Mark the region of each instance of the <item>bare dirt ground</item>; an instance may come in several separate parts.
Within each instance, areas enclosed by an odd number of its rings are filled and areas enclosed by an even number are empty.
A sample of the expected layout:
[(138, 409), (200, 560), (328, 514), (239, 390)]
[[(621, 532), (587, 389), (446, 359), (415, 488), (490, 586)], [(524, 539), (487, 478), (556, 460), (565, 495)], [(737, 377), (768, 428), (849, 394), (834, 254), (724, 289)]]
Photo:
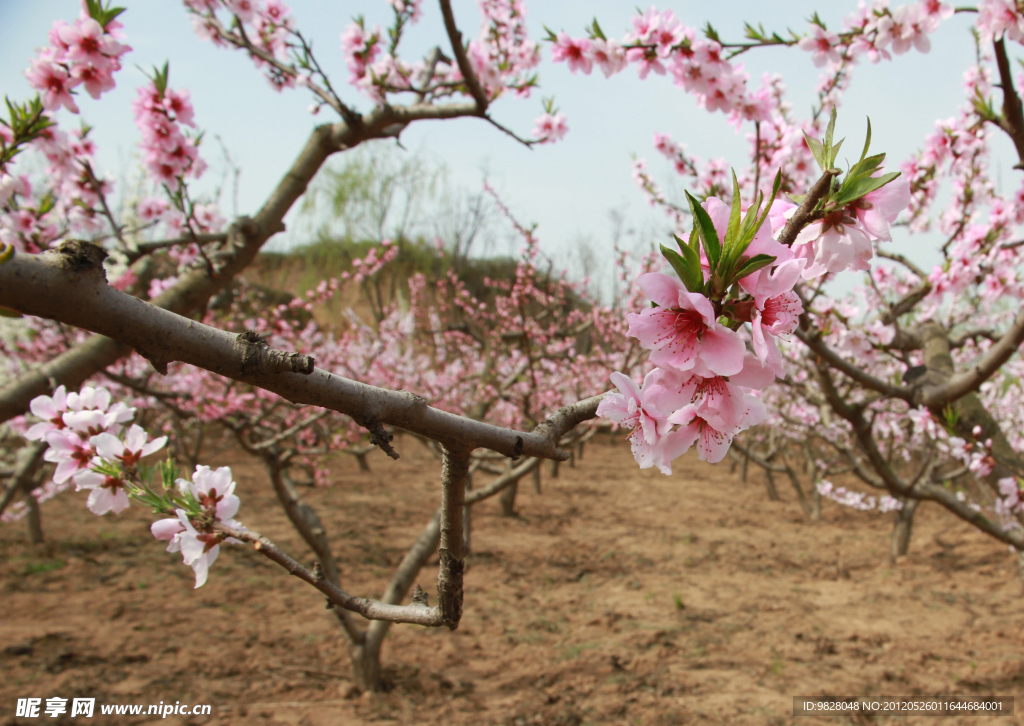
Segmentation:
[[(192, 571), (149, 536), (147, 514), (138, 505), (119, 517), (96, 518), (85, 511), (84, 493), (69, 493), (43, 507), (47, 544), (30, 547), (20, 524), (0, 528), (0, 723), (325, 724), (645, 724), (936, 723), (935, 718), (793, 718), (793, 696), (912, 697), (1016, 696), (1018, 713), (1024, 708), (1024, 590), (1008, 551), (929, 504), (920, 508), (909, 555), (894, 564), (888, 559), (889, 516), (853, 512), (826, 501), (823, 522), (805, 522), (791, 492), (782, 503), (768, 501), (758, 474), (744, 485), (724, 465), (710, 466), (688, 457), (672, 478), (636, 469), (626, 446), (601, 440), (554, 480), (545, 464), (542, 495), (522, 482), (516, 518), (502, 518), (495, 500), (476, 508), (463, 623), (455, 633), (405, 625), (393, 628), (383, 651), (390, 693), (358, 695), (352, 685), (345, 641), (320, 596), (247, 548), (225, 546), (206, 586), (194, 592)], [(417, 442), (400, 438), (401, 461), (372, 458), (373, 472), (361, 474), (349, 457), (335, 464), (336, 486), (304, 492), (328, 527), (348, 591), (375, 597), (438, 503), (439, 464)], [(210, 717), (15, 718), (16, 699), (28, 697), (95, 697), (98, 703), (202, 703), (214, 706)], [(239, 518), (304, 560), (310, 559), (286, 521), (260, 468), (229, 452), (213, 456), (208, 463), (233, 465), (242, 501)], [(957, 716), (940, 723), (1024, 723), (1017, 717)], [(432, 593), (435, 570), (421, 572), (419, 582)]]

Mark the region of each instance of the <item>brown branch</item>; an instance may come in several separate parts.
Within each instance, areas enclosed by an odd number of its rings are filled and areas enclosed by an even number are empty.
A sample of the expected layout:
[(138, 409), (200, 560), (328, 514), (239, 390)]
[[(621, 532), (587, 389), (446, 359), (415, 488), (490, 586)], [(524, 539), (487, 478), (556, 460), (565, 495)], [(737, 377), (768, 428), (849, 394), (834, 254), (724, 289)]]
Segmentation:
[(322, 569), (318, 565), (312, 570), (305, 567), (291, 557), (270, 540), (256, 532), (239, 530), (218, 523), (214, 526), (217, 531), (244, 542), (252, 543), (255, 550), (324, 594), (332, 605), (357, 613), (371, 620), (385, 620), (398, 623), (410, 623), (433, 627), (445, 624), (438, 608), (415, 603), (406, 606), (394, 605), (367, 598), (356, 597), (347, 593), (326, 578)]
[(804, 201), (789, 220), (777, 240), (784, 245), (791, 246), (805, 226), (813, 221), (815, 208), (819, 202), (829, 193), (833, 179), (841, 173), (839, 169), (831, 169), (824, 172), (810, 189)]
[(953, 492), (922, 481), (912, 485), (902, 481), (887, 462), (875, 442), (870, 423), (864, 417), (861, 409), (844, 403), (832, 383), (827, 367), (821, 363), (817, 368), (822, 389), (833, 410), (850, 423), (860, 448), (888, 491), (892, 494), (907, 498), (931, 500), (937, 502), (962, 519), (998, 540), (1019, 548), (1024, 548), (1024, 532), (1005, 529), (957, 499)]
[(862, 386), (886, 396), (911, 402), (914, 393), (909, 389), (895, 386), (873, 376), (848, 362), (826, 344), (821, 335), (820, 331), (812, 329), (810, 321), (806, 314), (801, 314), (801, 327), (796, 329), (795, 334), (811, 351), (828, 364)]
[[(295, 202), (306, 190), (313, 177), (329, 156), (339, 151), (352, 148), (368, 140), (387, 137), (392, 126), (420, 120), (478, 116), (476, 103), (436, 105), (428, 104), (378, 107), (364, 118), (357, 128), (341, 123), (324, 125), (316, 128), (291, 167), (254, 217), (237, 219), (229, 230), (226, 241), (215, 256), (217, 260), (216, 274), (212, 277), (205, 268), (193, 269), (182, 275), (180, 281), (151, 302), (155, 305), (185, 315), (201, 309), (242, 270), (251, 263), (262, 246), (270, 237), (283, 229), (283, 218)], [(63, 353), (53, 360), (17, 377), (0, 388), (0, 423), (26, 412), (32, 399), (52, 392), (51, 380), (75, 390), (91, 376), (131, 353), (131, 348), (108, 337), (96, 336)]]
[(485, 93), (478, 80), (466, 53), (461, 34), (456, 24), (450, 0), (439, 0), (446, 31), (452, 45), (452, 49), (458, 66), (468, 90), (476, 102), (477, 115), (485, 115), (488, 105), (488, 101)]
[(999, 125), (1008, 135), (1016, 148), (1020, 162), (1014, 168), (1024, 168), (1024, 111), (1021, 100), (1014, 89), (1013, 78), (1003, 39), (994, 41), (994, 47), (1000, 78), (1000, 87), (1003, 93), (1003, 114), (999, 121)]
[(940, 384), (919, 388), (913, 398), (915, 405), (920, 405), (935, 409), (940, 408), (974, 391), (994, 374), (1020, 347), (1024, 340), (1024, 308), (1016, 316), (1012, 325), (975, 363), (969, 371), (955, 374)]
[(466, 482), (469, 466), (469, 451), (465, 449), (454, 449), (446, 446), (443, 451), (439, 554), (438, 596), (443, 622), (451, 631), (457, 628), (462, 615), (463, 597), (463, 577), (465, 565), (466, 548), (463, 536), (463, 523)]
[[(31, 315), (54, 319), (114, 338), (133, 347), (158, 366), (173, 361), (185, 362), (238, 381), (269, 390), (294, 403), (314, 405), (344, 413), (374, 433), (378, 425), (392, 425), (427, 436), (457, 448), (487, 447), (515, 459), (524, 454), (566, 461), (570, 455), (558, 448), (559, 439), (576, 425), (595, 416), (600, 397), (593, 397), (562, 408), (531, 433), (517, 432), (428, 407), (424, 399), (409, 392), (389, 391), (336, 376), (319, 368), (308, 373), (274, 372), (246, 364), (248, 347), (238, 345), (239, 336), (193, 321), (107, 286), (101, 263), (80, 260), (78, 255), (96, 247), (81, 242), (70, 250), (66, 247), (38, 255), (19, 254), (0, 267), (0, 304)], [(387, 451), (386, 439), (375, 442)]]
[(133, 262), (143, 256), (157, 250), (184, 244), (195, 243), (200, 245), (226, 242), (228, 238), (227, 233), (206, 233), (148, 242), (139, 243), (136, 250), (128, 250), (126, 254), (129, 262)]

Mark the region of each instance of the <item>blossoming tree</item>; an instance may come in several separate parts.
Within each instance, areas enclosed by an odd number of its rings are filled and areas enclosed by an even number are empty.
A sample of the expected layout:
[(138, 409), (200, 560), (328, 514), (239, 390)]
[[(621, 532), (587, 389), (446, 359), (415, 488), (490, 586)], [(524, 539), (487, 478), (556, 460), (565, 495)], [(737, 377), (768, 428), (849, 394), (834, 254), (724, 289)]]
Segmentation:
[[(885, 493), (879, 505), (897, 515), (893, 554), (905, 553), (912, 513), (919, 501), (933, 501), (1019, 551), (1024, 542), (1020, 490), (1024, 468), (1018, 439), (1019, 359), (1015, 354), (1024, 338), (1024, 316), (1011, 301), (1020, 296), (1020, 263), (1015, 231), (1024, 220), (1024, 195), (999, 195), (989, 173), (990, 128), (1006, 135), (1024, 160), (1024, 115), (1006, 44), (1023, 41), (1024, 15), (1017, 3), (989, 0), (956, 12), (974, 13), (979, 62), (965, 72), (967, 101), (954, 118), (938, 122), (923, 151), (894, 171), (884, 170), (885, 155), (869, 155), (870, 122), (861, 155), (844, 174), (835, 166), (841, 142), (834, 139), (835, 112), (859, 62), (896, 62), (893, 56), (930, 50), (929, 34), (954, 13), (953, 6), (933, 0), (891, 8), (884, 2), (862, 3), (837, 34), (815, 14), (806, 34), (787, 38), (748, 24), (745, 42), (727, 43), (710, 25), (701, 37), (670, 10), (650, 9), (633, 17), (631, 30), (620, 40), (609, 39), (595, 20), (584, 39), (550, 32), (554, 58), (587, 75), (596, 64), (607, 77), (635, 64), (640, 78), (667, 73), (705, 109), (752, 127), (750, 166), (729, 184), (723, 159), (701, 163), (667, 135), (656, 135), (655, 145), (704, 198), (680, 205), (666, 199), (640, 160), (634, 176), (653, 204), (661, 205), (679, 227), (678, 248), (662, 249), (674, 274), (652, 273), (638, 280), (654, 307), (629, 315), (630, 329), (657, 367), (640, 385), (619, 375), (613, 379), (620, 391), (606, 398), (598, 411), (633, 429), (634, 452), (641, 467), (657, 466), (668, 474), (673, 459), (694, 444), (707, 461), (721, 461), (737, 436), (759, 422), (770, 426), (772, 442), (753, 458), (768, 471), (794, 473), (789, 463), (771, 460), (781, 451), (803, 455), (821, 494), (858, 508), (874, 508), (875, 502), (833, 487), (823, 476), (847, 470)], [(767, 75), (760, 89), (750, 90), (748, 75), (731, 59), (763, 46), (798, 46), (824, 71), (812, 115), (799, 120), (785, 100), (781, 79)], [(943, 178), (951, 180), (952, 201), (938, 219), (943, 263), (927, 273), (891, 246), (893, 223), (921, 233), (932, 225), (929, 213)], [(867, 284), (843, 301), (832, 300), (825, 284), (843, 270), (864, 271)], [(763, 213), (765, 176), (779, 170)], [(765, 433), (750, 431), (743, 436), (764, 443)], [(995, 72), (1002, 101), (992, 96)], [(794, 334), (802, 346), (785, 342)], [(893, 264), (870, 264), (876, 257)]]

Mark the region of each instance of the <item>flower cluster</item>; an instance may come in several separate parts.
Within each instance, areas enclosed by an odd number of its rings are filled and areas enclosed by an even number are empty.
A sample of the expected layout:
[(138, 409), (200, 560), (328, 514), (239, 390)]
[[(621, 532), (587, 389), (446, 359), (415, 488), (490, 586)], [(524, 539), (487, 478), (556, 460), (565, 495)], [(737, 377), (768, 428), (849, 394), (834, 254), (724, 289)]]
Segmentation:
[(553, 60), (566, 62), (570, 70), (589, 74), (596, 64), (607, 78), (622, 70), (631, 63), (635, 64), (642, 80), (652, 72), (659, 75), (671, 74), (676, 84), (695, 94), (700, 105), (710, 111), (736, 112), (745, 119), (760, 121), (767, 116), (762, 101), (748, 92), (747, 85), (748, 78), (741, 65), (735, 66), (725, 58), (722, 44), (713, 38), (698, 39), (695, 30), (683, 24), (671, 10), (659, 11), (653, 7), (633, 17), (632, 28), (620, 42), (605, 37), (596, 26), (592, 30), (590, 39), (574, 39), (564, 32), (550, 36)]
[[(63, 21), (55, 21), (49, 33), (50, 45), (40, 50), (25, 73), (30, 85), (41, 92), (43, 107), (49, 111), (55, 111), (62, 106), (72, 113), (78, 113), (79, 109), (74, 99), (74, 89), (81, 85), (95, 99), (116, 86), (112, 74), (121, 68), (120, 57), (132, 48), (122, 43), (121, 23), (102, 10), (93, 8), (84, 2), (81, 16), (71, 25)], [(92, 8), (99, 19), (90, 14)]]
[(553, 143), (563, 138), (568, 131), (567, 119), (563, 113), (559, 112), (546, 112), (535, 120), (535, 125), (532, 132), (534, 137), (542, 143)]
[[(680, 253), (662, 248), (681, 279), (659, 272), (643, 274), (637, 283), (655, 306), (627, 315), (629, 335), (638, 339), (643, 347), (651, 351), (650, 361), (658, 367), (647, 374), (641, 388), (620, 373), (611, 377), (620, 392), (606, 396), (597, 413), (633, 430), (630, 437), (635, 457), (642, 468), (656, 466), (664, 473), (671, 474), (671, 462), (696, 443), (700, 458), (714, 463), (724, 458), (736, 434), (764, 420), (768, 414), (757, 393), (783, 372), (775, 338), (791, 334), (803, 308), (792, 290), (803, 268), (803, 260), (794, 260), (791, 251), (771, 238), (770, 226), (764, 226), (775, 201), (770, 201), (756, 228), (747, 229), (744, 263), (757, 258), (766, 262), (753, 271), (737, 258), (731, 264), (722, 262), (720, 240), (733, 238), (738, 220), (730, 224), (731, 209), (714, 197), (701, 205), (693, 204), (694, 216), (702, 220), (710, 254), (704, 255), (680, 241)], [(736, 327), (719, 322), (725, 310), (717, 281), (724, 281), (750, 294), (753, 299), (728, 308), (730, 313), (751, 323), (754, 353), (749, 353)], [(747, 210), (748, 225), (753, 226), (761, 210), (757, 207)], [(775, 263), (773, 270), (763, 269), (769, 263)], [(741, 204), (736, 197), (737, 218)], [(734, 256), (734, 247), (724, 248)]]
[(159, 493), (140, 475), (140, 461), (167, 445), (167, 435), (150, 441), (148, 432), (135, 423), (123, 432), (124, 425), (134, 417), (135, 409), (121, 402), (111, 403), (110, 390), (88, 386), (69, 394), (62, 385), (50, 396), (39, 396), (30, 403), (32, 413), (43, 420), (31, 426), (24, 434), (29, 441), (45, 440), (49, 447), (44, 456), (44, 460), (57, 464), (53, 479), (54, 487), (35, 494), (41, 502), (74, 482), (77, 490), (89, 490), (87, 506), (93, 514), (119, 513), (128, 507), (132, 497), (160, 512), (174, 513), (175, 517), (154, 522), (150, 530), (156, 538), (170, 542), (166, 551), (182, 553), (185, 564), (193, 567), (197, 588), (205, 583), (210, 565), (216, 560), (221, 541), (234, 541), (213, 529), (217, 523), (237, 529), (245, 529), (234, 518), (240, 506), (230, 468), (224, 467), (212, 471), (208, 466), (197, 466), (191, 481), (175, 477), (173, 466), (169, 461), (161, 467), (165, 493)]
[(802, 277), (810, 279), (829, 273), (836, 273), (847, 269), (867, 270), (873, 255), (872, 241), (891, 242), (890, 226), (910, 202), (910, 181), (900, 178), (865, 195), (859, 199), (830, 212), (821, 219), (810, 224), (801, 231), (792, 247), (796, 257), (807, 260)]
[(103, 461), (116, 461), (127, 471), (133, 470), (141, 458), (161, 449), (166, 444), (167, 436), (149, 442), (146, 432), (137, 425), (132, 425), (121, 439), (123, 426), (134, 418), (135, 410), (121, 402), (111, 403), (111, 394), (107, 389), (86, 386), (79, 392), (67, 393), (62, 385), (50, 396), (39, 396), (30, 403), (30, 412), (43, 420), (30, 427), (24, 437), (31, 441), (45, 440), (49, 447), (44, 456), (45, 460), (57, 464), (52, 480), (36, 498), (43, 502), (74, 483), (77, 490), (91, 490), (86, 504), (93, 513), (101, 515), (111, 511), (118, 513), (129, 506), (125, 478), (95, 471), (93, 467)]
[(182, 130), (181, 125), (194, 127), (194, 111), (187, 91), (175, 91), (167, 86), (168, 70), (166, 65), (163, 70), (157, 70), (151, 82), (139, 88), (137, 97), (132, 106), (136, 124), (142, 135), (141, 146), (144, 152), (144, 163), (153, 179), (173, 192), (177, 190), (186, 177), (199, 178), (207, 166), (199, 155), (197, 138), (186, 135)]
[(863, 493), (848, 490), (844, 487), (835, 487), (829, 480), (823, 480), (816, 485), (816, 489), (821, 496), (828, 498), (844, 506), (861, 511), (871, 511), (877, 507), (879, 512), (885, 513), (903, 510), (903, 502), (889, 495), (882, 495), (876, 500), (875, 496), (870, 496)]
[(214, 526), (219, 523), (237, 529), (243, 529), (242, 525), (233, 519), (240, 506), (240, 499), (234, 492), (236, 486), (230, 467), (221, 467), (213, 471), (207, 466), (199, 465), (196, 469), (191, 482), (179, 477), (175, 482), (182, 498), (192, 504), (189, 511), (180, 507), (173, 509), (176, 517), (159, 520), (151, 525), (151, 533), (159, 540), (169, 541), (167, 552), (181, 552), (185, 564), (193, 568), (196, 579), (195, 588), (201, 587), (207, 580), (209, 568), (218, 557), (221, 541), (238, 542), (215, 530)]

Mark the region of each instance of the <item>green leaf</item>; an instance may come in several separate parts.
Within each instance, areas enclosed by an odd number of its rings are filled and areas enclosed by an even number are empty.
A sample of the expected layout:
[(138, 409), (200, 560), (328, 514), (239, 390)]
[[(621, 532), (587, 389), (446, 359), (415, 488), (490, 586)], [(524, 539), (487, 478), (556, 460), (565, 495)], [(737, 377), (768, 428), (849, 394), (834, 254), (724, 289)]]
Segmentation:
[(804, 135), (805, 140), (812, 154), (822, 171), (826, 170), (825, 152), (822, 143), (815, 139), (809, 136), (805, 132)]
[(756, 271), (771, 265), (775, 262), (776, 257), (763, 254), (758, 254), (751, 258), (742, 260), (739, 268), (732, 277), (727, 281), (727, 285), (731, 286), (732, 284)]
[(830, 115), (830, 119), (825, 132), (824, 144), (826, 151), (831, 151), (833, 141), (835, 125), (837, 118), (837, 111), (835, 107), (833, 107)]
[(859, 177), (845, 182), (833, 200), (833, 204), (839, 207), (849, 204), (880, 188), (900, 176), (900, 172), (892, 172), (876, 177)]
[(863, 163), (869, 149), (871, 138), (871, 126), (870, 119), (871, 118), (867, 117), (867, 128), (865, 141), (861, 156), (857, 164)]
[(592, 25), (590, 29), (593, 38), (597, 38), (602, 40), (606, 40), (606, 37), (599, 25), (598, 21), (595, 16)]
[(712, 274), (716, 273), (721, 256), (721, 244), (717, 232), (711, 219), (707, 213), (690, 193), (686, 191), (686, 196), (689, 202), (695, 226), (699, 231), (700, 238), (706, 254)]
[[(680, 254), (665, 245), (661, 245), (661, 252), (689, 292), (702, 292), (703, 278), (698, 258), (694, 266), (692, 257), (686, 257), (687, 253)], [(682, 247), (691, 255), (689, 248), (684, 245)]]
[(738, 237), (741, 217), (741, 194), (737, 179), (734, 170), (732, 170), (733, 189), (731, 210), (724, 241), (724, 250), (723, 254), (727, 254), (732, 242)]
[(833, 168), (835, 164), (835, 160), (842, 145), (845, 139), (841, 139), (841, 140), (833, 145), (831, 151), (829, 162), (829, 168)]
[(771, 195), (762, 211), (763, 195), (759, 195), (757, 203), (749, 209), (741, 225), (739, 236), (727, 255), (723, 255), (722, 275), (728, 280), (732, 275), (735, 264), (744, 254), (754, 238), (769, 216), (771, 208), (780, 190), (782, 181), (781, 170), (779, 170), (774, 181)]

